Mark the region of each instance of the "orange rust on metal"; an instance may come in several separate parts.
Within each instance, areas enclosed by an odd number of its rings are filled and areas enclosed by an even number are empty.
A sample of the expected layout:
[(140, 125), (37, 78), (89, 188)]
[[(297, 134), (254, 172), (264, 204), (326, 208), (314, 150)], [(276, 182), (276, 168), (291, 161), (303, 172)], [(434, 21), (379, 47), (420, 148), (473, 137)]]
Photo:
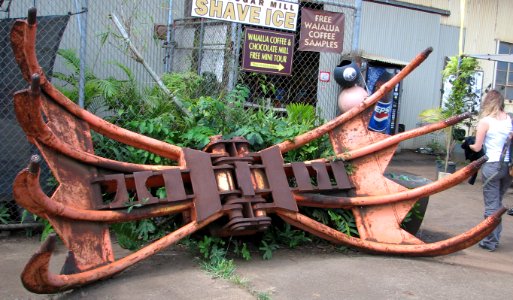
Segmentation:
[(470, 112), (467, 112), (460, 115), (454, 116), (442, 121), (411, 130), (388, 137), (377, 142), (373, 144), (366, 145), (350, 151), (341, 153), (335, 157), (345, 160), (349, 160), (358, 158), (372, 153), (385, 148), (396, 145), (400, 142), (409, 139), (413, 138), (445, 128), (454, 125), (471, 116)]
[(490, 233), (501, 221), (501, 216), (506, 212), (507, 208), (501, 208), (492, 215), (487, 218), (471, 229), (454, 237), (441, 241), (428, 244), (403, 244), (383, 243), (372, 241), (368, 241), (352, 237), (307, 217), (299, 213), (286, 211), (276, 211), (277, 215), (281, 217), (284, 221), (324, 239), (332, 241), (333, 243), (347, 245), (369, 252), (386, 254), (416, 256), (432, 256), (445, 255), (453, 253), (471, 246), (478, 242)]
[[(450, 126), (470, 116), (465, 114), (393, 136), (368, 131), (367, 126), (373, 104), (426, 59), (432, 49), (428, 48), (417, 56), (404, 69), (358, 106), (311, 131), (256, 153), (250, 152), (249, 144), (242, 136), (223, 141), (222, 136), (214, 136), (203, 151), (179, 147), (120, 128), (82, 109), (63, 95), (46, 78), (35, 55), (36, 9), (30, 9), (28, 20), (15, 22), (10, 35), (15, 58), (25, 79), (30, 83), (30, 88), (16, 93), (14, 103), (17, 119), (28, 138), (40, 151), (59, 184), (53, 194), (47, 197), (39, 183), (39, 156), (33, 156), (28, 167), (20, 172), (14, 181), (13, 190), (16, 202), (28, 210), (49, 220), (70, 252), (60, 275), (49, 273), (48, 266), (55, 238), (49, 238), (27, 264), (22, 274), (22, 281), (26, 288), (35, 293), (56, 293), (110, 277), (204, 227), (221, 236), (247, 235), (266, 230), (271, 224), (270, 214), (276, 214), (289, 223), (329, 241), (344, 244), (371, 252), (417, 256), (443, 255), (457, 251), (476, 243), (496, 227), (505, 209), (499, 211), (467, 232), (446, 240), (427, 244), (399, 227), (408, 212), (419, 199), (454, 186), (477, 171), (485, 157), (436, 182), (410, 190), (384, 177), (383, 173), (391, 159), (399, 142)], [(114, 260), (108, 224), (164, 216), (181, 213), (183, 226), (140, 250), (123, 258)], [(179, 166), (156, 166), (120, 162), (95, 155), (90, 130), (122, 143), (177, 161)], [(351, 237), (300, 214), (298, 206), (352, 209), (360, 238)], [(282, 154), (320, 137), (329, 134), (336, 158), (284, 164)], [(155, 189), (165, 188), (165, 198), (155, 196)], [(353, 173), (346, 172), (346, 162), (352, 163)], [(128, 204), (132, 211), (125, 210)]]
[(380, 140), (372, 144), (362, 145), (359, 147), (352, 150), (345, 149), (341, 149), (342, 152), (334, 156), (305, 162), (310, 163), (316, 161), (326, 161), (340, 159), (344, 161), (349, 161), (378, 151), (384, 148), (396, 145), (401, 142), (410, 139), (436, 131), (456, 124), (461, 121), (470, 117), (470, 113), (468, 112), (434, 123), (393, 135)]

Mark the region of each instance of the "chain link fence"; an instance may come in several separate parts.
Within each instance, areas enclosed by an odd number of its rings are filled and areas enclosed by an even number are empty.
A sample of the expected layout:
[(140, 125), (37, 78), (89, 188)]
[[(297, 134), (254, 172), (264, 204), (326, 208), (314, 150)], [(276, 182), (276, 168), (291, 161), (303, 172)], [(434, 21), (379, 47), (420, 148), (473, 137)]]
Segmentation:
[[(45, 72), (55, 85), (76, 102), (82, 99), (86, 109), (114, 123), (125, 125), (137, 120), (141, 111), (152, 105), (152, 97), (155, 93), (155, 82), (141, 60), (166, 82), (166, 73), (179, 73), (187, 80), (187, 73), (203, 78), (196, 94), (222, 95), (242, 84), (250, 90), (247, 107), (263, 105), (271, 107), (277, 111), (284, 112), (287, 104), (300, 102), (316, 106), (319, 113), (326, 118), (334, 117), (337, 113), (336, 98), (340, 89), (333, 80), (329, 83), (319, 81), (320, 70), (331, 71), (346, 56), (351, 52), (353, 28), (355, 13), (353, 1), (300, 1), (300, 7), (343, 13), (345, 17), (343, 49), (341, 53), (326, 53), (306, 51), (298, 51), (301, 19), (300, 14), (297, 23), (291, 76), (258, 73), (241, 70), (245, 28), (254, 27), (236, 23), (191, 17), (192, 0), (150, 0), (146, 1), (124, 0), (98, 1), (76, 0), (0, 0), (0, 122), (1, 126), (0, 135), (0, 166), (3, 170), (0, 180), (0, 229), (11, 228), (22, 221), (24, 211), (15, 204), (12, 195), (12, 183), (17, 173), (27, 165), (30, 155), (36, 153), (37, 149), (28, 143), (24, 134), (17, 124), (12, 103), (12, 93), (27, 87), (15, 63), (9, 40), (10, 28), (16, 18), (25, 18), (29, 8), (35, 6), (38, 10), (37, 56)], [(141, 57), (135, 56), (113, 21), (113, 15), (119, 20)], [(102, 146), (96, 154), (126, 161), (131, 161), (130, 153), (107, 153)], [(41, 182), (48, 192), (52, 187), (50, 171), (44, 167)], [(112, 86), (111, 90), (98, 91), (90, 86), (94, 82)], [(94, 144), (116, 143), (104, 139), (93, 132)], [(85, 62), (86, 72), (80, 73), (80, 60)], [(123, 112), (115, 111), (111, 107), (123, 107)], [(81, 75), (85, 84), (83, 89), (80, 84)], [(124, 100), (121, 104), (117, 98), (120, 94)]]
[[(284, 109), (287, 104), (298, 102), (317, 105), (324, 92), (330, 94), (330, 89), (335, 90), (332, 94), (337, 94), (339, 89), (336, 84), (324, 85), (319, 83), (319, 70), (331, 71), (340, 62), (343, 55), (348, 55), (351, 51), (355, 11), (352, 1), (320, 1), (301, 1), (300, 8), (307, 8), (341, 13), (345, 14), (343, 48), (342, 53), (325, 53), (306, 51), (298, 51), (300, 36), (301, 13), (299, 14), (296, 32), (291, 75), (287, 76), (248, 72), (241, 69), (244, 42), (244, 32), (246, 27), (255, 28), (259, 27), (191, 17), (191, 1), (173, 1), (173, 26), (171, 36), (165, 41), (171, 68), (166, 70), (176, 72), (193, 71), (206, 76), (215, 77), (222, 87), (230, 90), (237, 84), (243, 84), (249, 88), (251, 92), (248, 105), (259, 105), (265, 99), (264, 105), (271, 105), (279, 111)], [(322, 107), (322, 115), (326, 117), (334, 117), (337, 107), (333, 105), (329, 107)]]

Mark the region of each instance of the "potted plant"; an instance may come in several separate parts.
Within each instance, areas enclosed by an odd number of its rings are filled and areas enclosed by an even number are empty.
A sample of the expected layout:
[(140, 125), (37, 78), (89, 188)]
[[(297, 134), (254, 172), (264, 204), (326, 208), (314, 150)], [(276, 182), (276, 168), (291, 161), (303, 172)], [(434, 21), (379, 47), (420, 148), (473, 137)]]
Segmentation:
[[(480, 68), (476, 59), (469, 57), (461, 57), (455, 56), (450, 58), (442, 73), (445, 87), (442, 94), (442, 100), (441, 107), (432, 109), (424, 110), (419, 116), (423, 122), (434, 123), (448, 118), (466, 112), (476, 113), (478, 109), (478, 101), (480, 94), (480, 90), (474, 91), (476, 73)], [(450, 126), (443, 130), (445, 138), (445, 158), (442, 160), (437, 160), (437, 168), (439, 172), (450, 173), (455, 172), (455, 164), (451, 159), (454, 148), (457, 141), (462, 141), (465, 136), (465, 129), (460, 127)], [(469, 129), (473, 120), (471, 118), (462, 124)]]

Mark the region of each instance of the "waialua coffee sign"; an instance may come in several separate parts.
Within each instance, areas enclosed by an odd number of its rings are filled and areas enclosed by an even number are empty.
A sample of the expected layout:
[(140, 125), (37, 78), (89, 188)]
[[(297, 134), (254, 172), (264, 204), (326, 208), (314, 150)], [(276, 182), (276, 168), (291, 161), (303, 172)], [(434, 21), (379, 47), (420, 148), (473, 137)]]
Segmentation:
[(242, 69), (248, 71), (280, 75), (291, 75), (293, 58), (293, 49), (295, 42), (295, 33), (287, 33), (264, 29), (246, 28), (245, 35), (243, 53)]
[(292, 0), (285, 1), (267, 0), (193, 0), (191, 15), (197, 17), (207, 18), (247, 24), (256, 26), (260, 26), (286, 30), (295, 31), (296, 27), (299, 10), (299, 6), (298, 1)]
[(301, 25), (299, 45), (298, 50), (303, 51), (326, 52), (339, 53), (342, 51), (344, 31), (344, 14), (312, 9), (302, 8), (301, 11)]

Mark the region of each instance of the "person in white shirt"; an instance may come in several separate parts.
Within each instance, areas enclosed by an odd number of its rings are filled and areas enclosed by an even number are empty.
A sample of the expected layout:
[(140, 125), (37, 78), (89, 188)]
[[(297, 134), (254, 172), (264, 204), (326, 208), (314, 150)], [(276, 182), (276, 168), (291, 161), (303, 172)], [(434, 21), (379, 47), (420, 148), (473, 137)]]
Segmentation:
[[(474, 144), (469, 146), (473, 151), (478, 152), (484, 146), (488, 160), (481, 169), (483, 182), (483, 191), (485, 211), (484, 216), (485, 218), (491, 215), (499, 209), (503, 207), (502, 203), (503, 197), (512, 182), (512, 178), (508, 173), (509, 151), (504, 157), (504, 161), (501, 162), (501, 156), (502, 150), (509, 134), (512, 130), (512, 121), (508, 114), (504, 111), (504, 98), (500, 92), (496, 90), (491, 90), (486, 95), (481, 105), (480, 119), (477, 126), (476, 139)], [(496, 229), (481, 241), (478, 246), (489, 251), (495, 251), (499, 244), (500, 236), (502, 229), (502, 224), (499, 224)]]

